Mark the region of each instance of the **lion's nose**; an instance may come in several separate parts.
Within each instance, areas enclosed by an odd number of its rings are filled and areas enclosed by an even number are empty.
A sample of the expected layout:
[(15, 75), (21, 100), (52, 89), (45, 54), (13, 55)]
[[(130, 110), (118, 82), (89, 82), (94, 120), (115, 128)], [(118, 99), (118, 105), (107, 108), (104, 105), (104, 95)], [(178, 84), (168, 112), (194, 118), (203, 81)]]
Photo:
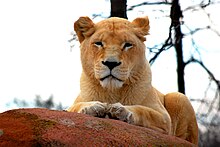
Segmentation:
[(102, 61), (102, 64), (106, 66), (111, 70), (116, 67), (120, 65), (122, 63), (120, 62), (106, 61)]

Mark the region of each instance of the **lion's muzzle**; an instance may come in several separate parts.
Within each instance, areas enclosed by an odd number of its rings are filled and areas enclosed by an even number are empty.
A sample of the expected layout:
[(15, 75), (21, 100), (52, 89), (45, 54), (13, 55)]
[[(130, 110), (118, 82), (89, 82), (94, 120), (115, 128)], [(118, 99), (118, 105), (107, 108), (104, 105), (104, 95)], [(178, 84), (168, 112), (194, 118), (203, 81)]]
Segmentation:
[(101, 70), (102, 68), (101, 73), (99, 69), (100, 76), (99, 81), (100, 79), (100, 83), (103, 87), (112, 89), (113, 88), (120, 88), (124, 82), (120, 79), (120, 72), (118, 72), (119, 69), (121, 64), (123, 64), (120, 61), (116, 60), (113, 58), (109, 58), (106, 60), (104, 60), (100, 62), (100, 66), (102, 67)]
[(106, 66), (111, 70), (116, 67), (120, 65), (122, 63), (120, 62), (116, 62), (112, 61), (114, 62), (110, 61), (102, 61), (102, 64)]

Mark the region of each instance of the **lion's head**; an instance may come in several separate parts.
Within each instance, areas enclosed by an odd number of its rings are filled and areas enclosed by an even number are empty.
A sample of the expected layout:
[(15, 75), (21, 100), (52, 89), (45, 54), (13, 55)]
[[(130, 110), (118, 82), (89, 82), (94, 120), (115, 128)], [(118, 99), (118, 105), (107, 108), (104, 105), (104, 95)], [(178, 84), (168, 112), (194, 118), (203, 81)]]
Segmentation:
[(146, 67), (145, 48), (144, 42), (145, 38), (144, 36), (148, 34), (149, 30), (149, 22), (148, 17), (140, 18), (136, 18), (134, 21), (130, 22), (128, 20), (120, 18), (111, 18), (107, 19), (95, 24), (90, 18), (86, 17), (81, 17), (74, 23), (74, 29), (76, 32), (79, 40), (81, 44), (81, 60), (84, 74), (90, 78), (100, 83), (102, 87), (107, 88), (119, 88), (126, 84), (136, 81), (138, 77)]

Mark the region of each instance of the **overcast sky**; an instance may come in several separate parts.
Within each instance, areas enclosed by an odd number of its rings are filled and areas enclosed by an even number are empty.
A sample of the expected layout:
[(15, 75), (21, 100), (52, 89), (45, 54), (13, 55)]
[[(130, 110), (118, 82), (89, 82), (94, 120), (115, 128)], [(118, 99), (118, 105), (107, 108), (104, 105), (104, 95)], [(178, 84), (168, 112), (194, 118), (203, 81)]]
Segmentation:
[[(105, 0), (79, 0), (81, 1), (67, 0), (63, 1), (59, 0), (9, 0), (5, 1), (0, 1), (0, 102), (0, 112), (4, 111), (8, 109), (17, 108), (11, 104), (8, 108), (7, 104), (15, 98), (23, 99), (32, 102), (36, 95), (40, 95), (42, 98), (46, 99), (53, 94), (55, 102), (61, 102), (65, 106), (70, 106), (79, 92), (79, 81), (81, 69), (79, 54), (79, 43), (75, 43), (75, 47), (71, 49), (68, 40), (72, 38), (70, 34), (73, 30), (73, 23), (81, 16), (90, 16), (101, 13), (105, 16), (109, 16), (110, 6), (109, 1)], [(153, 83), (160, 91), (165, 92), (177, 91), (176, 80), (175, 52), (171, 50), (162, 55), (158, 61), (152, 66), (153, 74)], [(151, 23), (151, 35), (147, 37), (147, 46), (152, 46), (166, 38), (169, 24), (169, 20), (166, 16), (157, 19), (158, 16), (162, 16), (160, 11), (152, 11), (152, 6), (148, 9), (140, 7), (140, 8), (128, 13), (129, 20), (133, 20), (136, 16), (149, 15)], [(215, 71), (217, 77), (220, 79), (220, 71), (218, 70), (220, 61), (220, 50), (217, 44), (220, 41), (218, 37), (212, 34), (214, 33), (209, 31), (197, 35), (197, 41), (202, 49), (204, 61), (211, 69)], [(186, 68), (187, 93), (189, 97), (200, 97), (207, 85), (207, 84), (200, 84), (202, 78), (204, 83), (208, 81), (207, 75), (198, 66), (192, 65)], [(205, 17), (199, 18), (198, 15), (187, 14), (192, 17), (183, 16), (188, 25), (193, 25), (197, 26), (208, 22)], [(214, 27), (220, 30), (220, 23), (215, 20)], [(168, 13), (170, 8), (167, 6), (162, 8)], [(212, 17), (216, 20), (218, 13), (213, 13)], [(128, 0), (128, 6), (135, 2)], [(218, 7), (213, 10), (215, 12), (220, 9)], [(190, 47), (187, 43), (185, 48)], [(95, 19), (96, 22), (101, 19)], [(209, 35), (208, 39), (205, 34)]]

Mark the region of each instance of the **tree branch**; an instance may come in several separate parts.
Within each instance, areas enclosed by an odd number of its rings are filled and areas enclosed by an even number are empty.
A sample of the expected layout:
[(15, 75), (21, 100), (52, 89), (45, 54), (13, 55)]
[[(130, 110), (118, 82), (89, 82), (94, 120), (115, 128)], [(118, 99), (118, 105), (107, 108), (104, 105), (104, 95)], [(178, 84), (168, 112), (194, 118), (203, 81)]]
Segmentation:
[(212, 80), (216, 83), (218, 91), (220, 91), (220, 81), (217, 79), (216, 78), (212, 72), (203, 64), (203, 62), (196, 59), (192, 57), (191, 59), (186, 62), (185, 61), (185, 65), (186, 65), (192, 62), (198, 63), (203, 69), (207, 72), (211, 79)]
[(196, 8), (200, 8), (203, 9), (210, 5), (217, 4), (219, 4), (220, 2), (220, 1), (214, 1), (214, 2), (210, 0), (207, 2), (209, 3), (204, 4), (203, 1), (199, 4), (198, 4), (191, 6), (188, 7), (183, 10), (183, 12), (190, 10), (196, 10)]
[(145, 5), (171, 5), (171, 3), (166, 1), (162, 2), (145, 2), (135, 5), (131, 6), (126, 10), (128, 11), (132, 11), (134, 8), (139, 7)]
[(185, 24), (185, 26), (190, 32), (189, 33), (185, 33), (184, 36), (191, 35), (193, 35), (198, 32), (204, 30), (210, 29), (211, 27), (209, 25), (205, 27), (201, 28), (196, 28), (193, 30), (192, 30), (187, 26)]
[(149, 61), (149, 62), (151, 66), (154, 62), (163, 51), (168, 49), (172, 47), (173, 46), (171, 33), (172, 29), (172, 24), (169, 29), (169, 35), (164, 44), (163, 45), (159, 50)]

